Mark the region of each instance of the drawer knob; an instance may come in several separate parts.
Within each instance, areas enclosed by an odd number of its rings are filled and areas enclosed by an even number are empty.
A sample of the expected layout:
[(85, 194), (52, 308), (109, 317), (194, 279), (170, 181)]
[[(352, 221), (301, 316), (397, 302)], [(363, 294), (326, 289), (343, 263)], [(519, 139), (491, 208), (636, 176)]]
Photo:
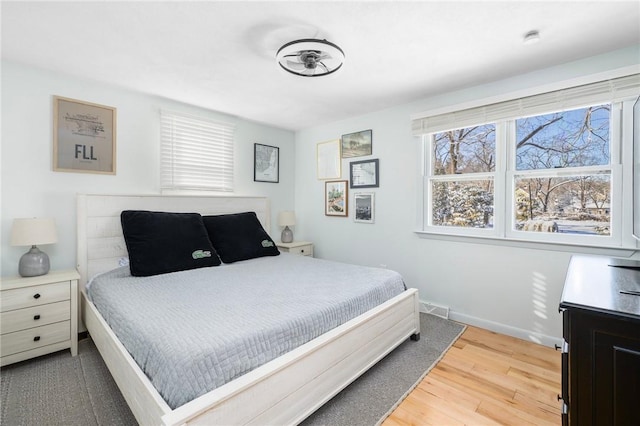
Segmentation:
[(40, 336), (35, 336), (33, 340), (35, 341), (39, 341), (40, 340)]
[(37, 299), (41, 297), (42, 296), (38, 293), (37, 293), (33, 296), (35, 300), (36, 299)]
[(554, 344), (555, 350), (557, 351), (561, 349), (562, 347), (556, 344)]
[(40, 319), (40, 315), (38, 314), (39, 315), (35, 315), (33, 319), (35, 320), (39, 320)]

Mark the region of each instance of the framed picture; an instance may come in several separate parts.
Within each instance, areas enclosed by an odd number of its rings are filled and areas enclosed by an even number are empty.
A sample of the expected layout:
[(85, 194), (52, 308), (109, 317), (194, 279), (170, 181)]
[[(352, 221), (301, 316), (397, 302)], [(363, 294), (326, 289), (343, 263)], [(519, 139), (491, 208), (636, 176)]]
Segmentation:
[(371, 160), (355, 161), (350, 163), (350, 188), (368, 188), (379, 187), (379, 159), (373, 159)]
[(342, 150), (342, 158), (365, 156), (372, 154), (372, 130), (366, 130), (343, 135), (341, 140)]
[(83, 172), (105, 174), (116, 174), (116, 112), (115, 108), (62, 97), (53, 96), (53, 170), (65, 172)]
[(354, 222), (367, 223), (374, 223), (375, 212), (374, 207), (375, 193), (355, 193), (354, 196), (355, 209), (355, 213)]
[(340, 181), (329, 181), (325, 182), (325, 215), (330, 216), (339, 216), (348, 217), (348, 195), (347, 180), (342, 180)]
[(341, 150), (340, 139), (323, 142), (317, 144), (317, 179), (321, 180), (334, 179), (338, 179), (342, 177), (341, 162)]
[(265, 145), (254, 143), (254, 181), (259, 182), (264, 182), (279, 183), (279, 147)]

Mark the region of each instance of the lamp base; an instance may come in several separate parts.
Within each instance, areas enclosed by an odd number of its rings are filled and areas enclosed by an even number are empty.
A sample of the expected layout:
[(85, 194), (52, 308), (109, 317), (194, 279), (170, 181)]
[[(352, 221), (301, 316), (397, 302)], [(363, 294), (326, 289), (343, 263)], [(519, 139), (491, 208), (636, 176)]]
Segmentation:
[(48, 273), (50, 269), (50, 263), (48, 255), (40, 250), (34, 245), (33, 245), (30, 250), (21, 256), (19, 263), (19, 274), (23, 277), (30, 277), (44, 275)]
[(281, 242), (285, 243), (289, 243), (293, 242), (293, 234), (291, 230), (288, 226), (285, 226), (285, 227), (282, 232), (281, 237)]

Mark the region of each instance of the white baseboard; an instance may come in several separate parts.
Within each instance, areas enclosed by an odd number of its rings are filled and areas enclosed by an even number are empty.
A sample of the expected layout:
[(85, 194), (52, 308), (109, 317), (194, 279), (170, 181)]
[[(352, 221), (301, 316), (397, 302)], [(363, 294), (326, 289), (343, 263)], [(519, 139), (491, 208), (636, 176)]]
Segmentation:
[(546, 346), (553, 347), (556, 345), (562, 346), (562, 337), (551, 336), (528, 330), (518, 328), (503, 324), (480, 318), (449, 310), (449, 319), (466, 324), (479, 327), (485, 329), (525, 340)]

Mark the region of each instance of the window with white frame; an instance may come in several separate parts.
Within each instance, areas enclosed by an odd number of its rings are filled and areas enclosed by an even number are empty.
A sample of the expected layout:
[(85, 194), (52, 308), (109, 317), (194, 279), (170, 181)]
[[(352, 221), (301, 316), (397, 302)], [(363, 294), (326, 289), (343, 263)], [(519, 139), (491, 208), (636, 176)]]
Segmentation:
[(413, 121), (414, 134), (422, 136), (424, 156), (421, 231), (432, 233), (594, 246), (631, 247), (635, 244), (630, 237), (632, 225), (624, 211), (634, 209), (628, 199), (632, 197), (631, 180), (631, 162), (623, 159), (623, 153), (631, 154), (633, 145), (633, 116), (630, 111), (640, 91), (640, 74), (613, 80), (451, 113), (421, 117)]
[(496, 149), (496, 124), (484, 124), (476, 126), (446, 131), (432, 134), (430, 157), (431, 172), (429, 189), (431, 197), (430, 210), (430, 221), (433, 226), (442, 226), (472, 228), (491, 228), (494, 211), (494, 192)]
[(160, 117), (161, 159), (161, 188), (173, 190), (204, 190), (220, 192), (233, 192), (234, 162), (233, 158), (234, 150), (233, 142), (235, 125), (214, 121), (210, 119), (175, 112), (161, 111)]

